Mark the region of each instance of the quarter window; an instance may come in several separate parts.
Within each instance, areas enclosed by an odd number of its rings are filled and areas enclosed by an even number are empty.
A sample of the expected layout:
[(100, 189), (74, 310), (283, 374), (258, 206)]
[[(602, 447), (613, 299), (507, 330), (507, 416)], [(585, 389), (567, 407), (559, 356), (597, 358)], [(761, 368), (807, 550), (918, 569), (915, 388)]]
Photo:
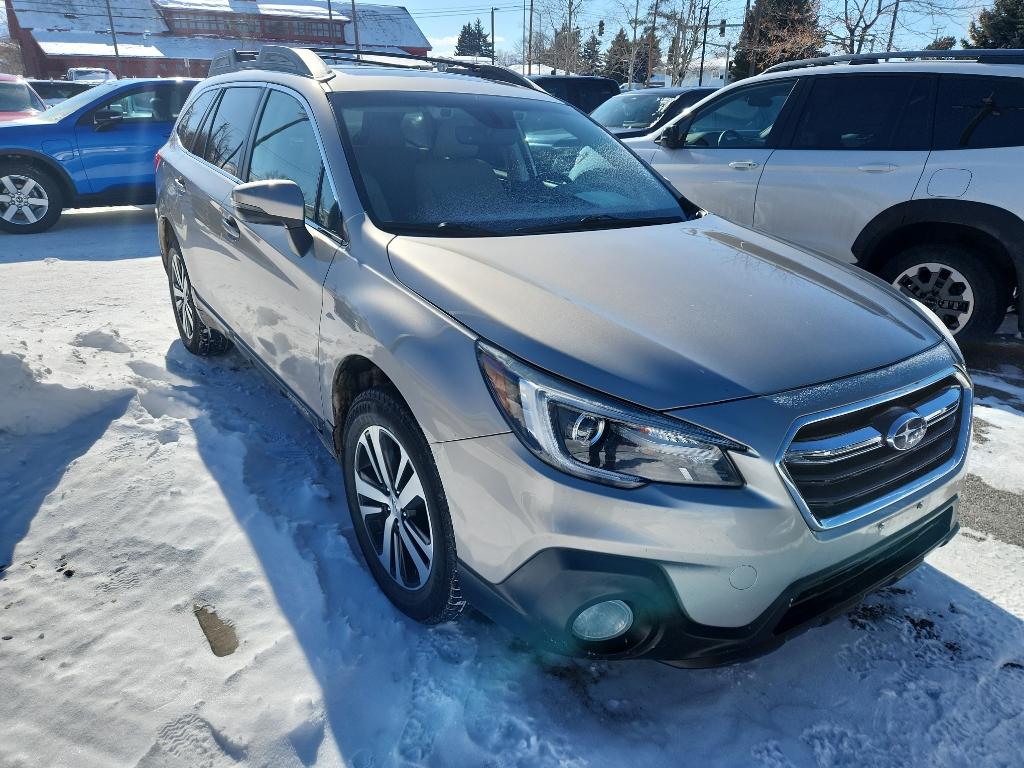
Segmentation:
[(337, 204), (326, 176), (314, 128), (305, 109), (295, 98), (273, 89), (269, 95), (258, 128), (249, 167), (248, 181), (287, 179), (295, 182), (303, 192), (307, 218), (332, 231), (337, 231)]
[(1024, 79), (1011, 77), (941, 76), (939, 88), (935, 142), (935, 149), (992, 148), (997, 147), (1024, 146)]
[(191, 151), (197, 134), (204, 118), (210, 106), (213, 102), (216, 92), (215, 90), (210, 90), (199, 95), (179, 122), (177, 129), (178, 138), (185, 149)]
[(794, 80), (781, 80), (738, 90), (708, 106), (697, 114), (689, 128), (685, 144), (691, 147), (713, 147), (733, 149), (749, 149), (765, 147), (775, 124), (795, 84)]
[(257, 106), (262, 94), (262, 88), (226, 88), (210, 125), (209, 134), (205, 143), (204, 159), (221, 168), (231, 175), (237, 177), (247, 137), (254, 119)]
[(792, 144), (794, 149), (851, 150), (925, 150), (930, 146), (931, 83), (928, 78), (878, 75), (834, 75), (813, 78), (809, 95), (797, 124)]

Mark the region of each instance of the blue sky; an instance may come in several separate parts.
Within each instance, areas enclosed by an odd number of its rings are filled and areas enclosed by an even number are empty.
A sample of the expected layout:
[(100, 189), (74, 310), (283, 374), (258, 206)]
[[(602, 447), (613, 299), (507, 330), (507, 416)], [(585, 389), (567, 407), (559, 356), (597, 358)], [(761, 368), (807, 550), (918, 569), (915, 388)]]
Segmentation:
[[(434, 53), (441, 55), (451, 54), (458, 33), (462, 25), (479, 17), (488, 29), (490, 24), (490, 8), (492, 4), (499, 9), (495, 15), (495, 33), (499, 49), (513, 49), (514, 41), (522, 39), (523, 5), (521, 0), (492, 0), (491, 4), (483, 0), (404, 0), (403, 4), (410, 12), (434, 46)], [(940, 34), (950, 34), (959, 37), (965, 34), (972, 11), (966, 11), (958, 19), (934, 18), (922, 16), (906, 19), (910, 30), (897, 33), (898, 46), (905, 49), (922, 46), (930, 40), (937, 28), (942, 28)], [(596, 26), (599, 19), (604, 19), (609, 30), (604, 39), (609, 40), (621, 22), (621, 3), (616, 0), (585, 0), (579, 22), (585, 31)], [(712, 12), (713, 21), (725, 17), (732, 23), (742, 21), (745, 0), (726, 0), (714, 4), (718, 10)], [(712, 32), (708, 42), (720, 42), (716, 32)], [(738, 28), (725, 40), (738, 38)], [(978, 8), (990, 4), (978, 0)], [(641, 0), (641, 9), (645, 6), (647, 0)]]

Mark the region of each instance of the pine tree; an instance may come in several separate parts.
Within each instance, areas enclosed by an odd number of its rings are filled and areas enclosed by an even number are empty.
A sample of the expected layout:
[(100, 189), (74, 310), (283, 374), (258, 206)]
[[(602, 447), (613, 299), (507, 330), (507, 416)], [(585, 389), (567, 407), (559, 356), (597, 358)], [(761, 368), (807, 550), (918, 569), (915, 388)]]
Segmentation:
[(993, 7), (980, 12), (976, 21), (972, 21), (969, 27), (970, 40), (963, 40), (964, 47), (973, 48), (1024, 48), (1024, 0), (995, 0)]
[(593, 30), (583, 47), (581, 56), (582, 70), (584, 74), (596, 74), (599, 70), (601, 66), (600, 40)]
[[(738, 80), (753, 74), (757, 74), (778, 63), (819, 55), (824, 40), (815, 3), (811, 0), (756, 0), (746, 15), (730, 70), (730, 80)], [(753, 53), (755, 66), (751, 74), (750, 64)]]
[(634, 82), (647, 83), (653, 73), (648, 71), (648, 62), (653, 70), (660, 66), (662, 60), (660, 44), (657, 35), (653, 35), (653, 45), (650, 28), (642, 30), (642, 36), (638, 40), (638, 48), (633, 75)]
[(477, 56), (478, 42), (475, 38), (472, 25), (469, 22), (463, 25), (458, 37), (454, 52), (455, 56)]
[(456, 56), (468, 56), (490, 58), (494, 49), (479, 17), (475, 22), (464, 24), (459, 34), (454, 52)]
[(489, 34), (485, 30), (479, 16), (475, 22), (473, 28), (473, 32), (478, 41), (478, 45), (479, 51), (476, 55), (483, 57), (491, 57), (493, 54), (493, 45), (489, 38)]
[(630, 65), (630, 41), (624, 28), (620, 28), (612, 40), (604, 57), (604, 64), (603, 75), (614, 79), (621, 84), (625, 82), (629, 75)]

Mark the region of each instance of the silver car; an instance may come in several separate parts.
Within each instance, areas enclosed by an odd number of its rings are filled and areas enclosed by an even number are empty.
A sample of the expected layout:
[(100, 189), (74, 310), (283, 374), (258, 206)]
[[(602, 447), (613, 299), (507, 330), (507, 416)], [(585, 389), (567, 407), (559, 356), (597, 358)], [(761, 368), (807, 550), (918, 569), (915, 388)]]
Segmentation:
[(590, 119), (544, 93), (475, 76), (409, 69), (406, 62), (328, 66), (310, 51), (267, 46), (256, 58), (230, 51), (212, 65), (213, 77), (197, 86), (157, 164), (158, 224), (175, 316), (184, 346), (202, 356), (235, 347), (276, 383), (315, 426), (343, 470), (356, 539), (379, 586), (400, 610), (424, 623), (452, 620), (468, 601), (527, 639), (558, 652), (606, 658), (657, 658), (688, 667), (728, 663), (770, 650), (909, 571), (958, 529), (956, 506), (970, 434), (972, 388), (957, 347), (933, 315), (873, 277), (698, 211)]

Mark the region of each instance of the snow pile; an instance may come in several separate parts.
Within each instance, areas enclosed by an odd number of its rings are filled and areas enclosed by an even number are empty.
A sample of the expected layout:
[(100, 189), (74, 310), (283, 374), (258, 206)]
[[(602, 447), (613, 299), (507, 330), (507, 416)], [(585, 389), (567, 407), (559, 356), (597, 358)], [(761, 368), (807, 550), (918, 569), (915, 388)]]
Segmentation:
[[(176, 338), (149, 211), (72, 213), (46, 236), (3, 240), (0, 256), (0, 409), (0, 565), (9, 565), (0, 579), (0, 767), (56, 767), (387, 766), (663, 766), (679, 764), (765, 766), (1006, 766), (1020, 764), (1024, 720), (1024, 551), (970, 531), (930, 557), (930, 563), (829, 626), (809, 632), (772, 655), (748, 664), (708, 671), (679, 671), (653, 663), (588, 663), (539, 654), (472, 612), (454, 624), (428, 629), (409, 622), (382, 597), (353, 548), (339, 471), (303, 419), (236, 354), (210, 361), (192, 358)], [(1020, 415), (994, 405), (986, 436), (992, 457), (1020, 447)], [(200, 608), (228, 624), (238, 641), (237, 651), (216, 657), (195, 615)], [(105, 255), (89, 262), (79, 243), (100, 241)]]

